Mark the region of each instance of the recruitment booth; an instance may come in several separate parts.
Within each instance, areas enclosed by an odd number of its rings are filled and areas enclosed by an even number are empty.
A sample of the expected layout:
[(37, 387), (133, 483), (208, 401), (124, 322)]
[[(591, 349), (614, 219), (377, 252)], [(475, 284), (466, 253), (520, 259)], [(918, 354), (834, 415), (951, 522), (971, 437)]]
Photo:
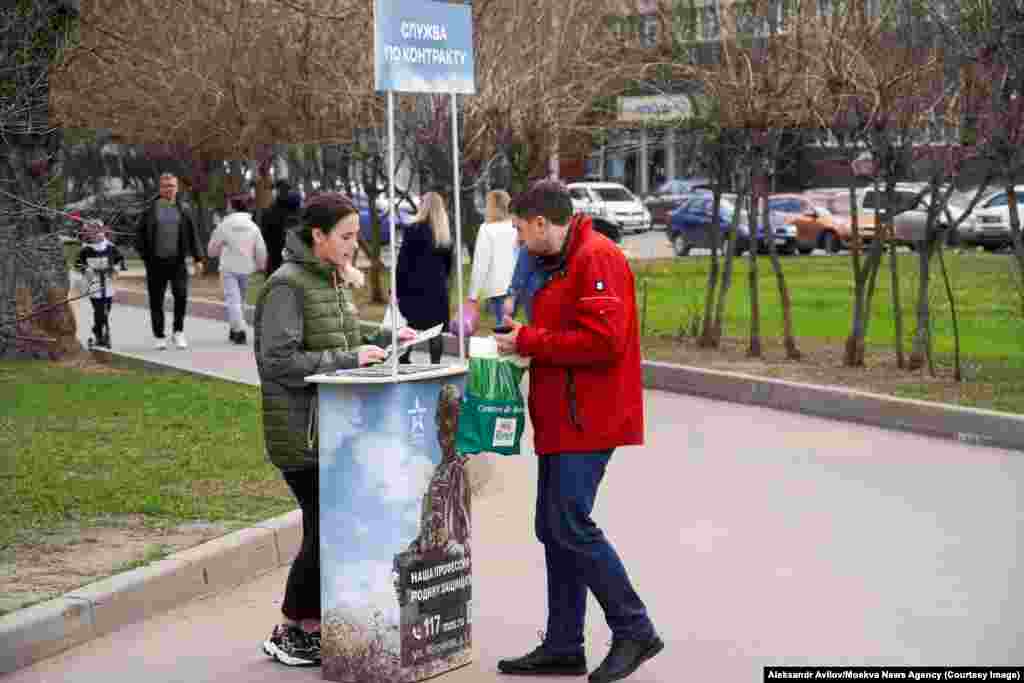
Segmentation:
[[(454, 449), (459, 400), (466, 378), (464, 329), (459, 325), (459, 360), (449, 365), (400, 365), (396, 325), (392, 325), (392, 354), (384, 364), (307, 377), (318, 388), (322, 620), (322, 668), (324, 679), (348, 683), (407, 683), (436, 676), (471, 662), (472, 588), (470, 494), (462, 457)], [(456, 95), (475, 93), (471, 6), (428, 0), (375, 0), (375, 82), (387, 98), (391, 264), (397, 264), (394, 207), (394, 91), (450, 94), (455, 188), (460, 188)], [(454, 192), (454, 242), (459, 309), (458, 320), (462, 320), (462, 251), (459, 192)], [(391, 312), (397, 311), (394, 266), (391, 275)]]
[(359, 683), (381, 681), (410, 682), (432, 677), (471, 662), (472, 554), (469, 487), (464, 462), (454, 449), (458, 404), (465, 382), (465, 365), (402, 366), (396, 379), (387, 367), (360, 368), (307, 378), (318, 387), (323, 677), (328, 680)]

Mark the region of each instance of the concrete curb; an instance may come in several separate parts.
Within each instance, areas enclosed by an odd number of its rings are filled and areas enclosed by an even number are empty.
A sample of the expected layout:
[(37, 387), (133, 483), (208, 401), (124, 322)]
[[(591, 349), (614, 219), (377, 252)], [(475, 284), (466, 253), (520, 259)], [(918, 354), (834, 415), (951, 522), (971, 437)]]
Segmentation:
[(169, 610), (189, 600), (241, 584), (292, 562), (301, 541), (301, 511), (295, 511), (177, 553), (164, 560), (87, 585), (58, 598), (0, 617), (0, 676), (130, 624)]

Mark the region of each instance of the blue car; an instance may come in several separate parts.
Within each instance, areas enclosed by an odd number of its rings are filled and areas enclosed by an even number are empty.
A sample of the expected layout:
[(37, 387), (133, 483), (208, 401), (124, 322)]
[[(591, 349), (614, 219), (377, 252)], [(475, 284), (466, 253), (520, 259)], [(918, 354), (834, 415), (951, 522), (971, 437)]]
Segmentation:
[[(687, 256), (693, 248), (711, 248), (713, 197), (710, 193), (701, 193), (685, 199), (671, 215), (667, 236), (677, 256)], [(770, 219), (777, 251), (782, 254), (793, 254), (797, 247), (797, 231), (795, 226), (785, 222), (779, 214), (771, 212)], [(720, 245), (724, 246), (727, 233), (732, 227), (735, 210), (735, 197), (731, 195), (722, 196), (719, 211), (721, 236)], [(751, 245), (749, 222), (745, 211), (740, 214), (736, 242), (736, 255), (742, 255)], [(760, 251), (767, 251), (768, 247), (764, 227), (759, 222), (757, 244)]]

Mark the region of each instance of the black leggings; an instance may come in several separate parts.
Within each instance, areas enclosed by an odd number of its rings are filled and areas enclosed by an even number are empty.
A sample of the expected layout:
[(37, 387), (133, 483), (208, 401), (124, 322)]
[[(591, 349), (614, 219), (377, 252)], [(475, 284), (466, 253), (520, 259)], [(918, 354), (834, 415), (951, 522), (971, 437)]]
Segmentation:
[(92, 305), (94, 314), (94, 320), (93, 333), (97, 340), (104, 334), (109, 335), (109, 316), (112, 304), (112, 298), (103, 297), (105, 298), (91, 298), (90, 301)]
[(291, 489), (302, 510), (303, 528), (303, 537), (300, 549), (291, 567), (287, 580), (282, 608), (282, 612), (286, 618), (295, 621), (321, 618), (320, 591), (318, 468), (304, 470), (283, 472), (283, 477)]

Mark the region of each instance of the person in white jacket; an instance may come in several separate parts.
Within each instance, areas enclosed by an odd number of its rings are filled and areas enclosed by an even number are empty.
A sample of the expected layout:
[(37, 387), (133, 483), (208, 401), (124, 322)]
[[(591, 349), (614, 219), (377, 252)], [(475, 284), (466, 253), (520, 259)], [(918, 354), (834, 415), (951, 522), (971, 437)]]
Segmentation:
[(515, 266), (518, 235), (514, 224), (507, 213), (511, 198), (508, 193), (500, 190), (493, 190), (488, 193), (486, 199), (485, 222), (480, 228), (477, 236), (468, 295), (468, 304), (478, 308), (481, 299), (485, 300), (487, 308), (500, 324), (503, 313), (502, 303), (508, 291)]
[(208, 256), (220, 258), (220, 267), (229, 323), (229, 341), (238, 344), (247, 344), (246, 331), (242, 308), (250, 275), (257, 270), (264, 270), (267, 258), (267, 251), (259, 226), (254, 222), (251, 214), (246, 211), (246, 199), (239, 197), (230, 199), (231, 212), (222, 219), (213, 232), (208, 247)]

